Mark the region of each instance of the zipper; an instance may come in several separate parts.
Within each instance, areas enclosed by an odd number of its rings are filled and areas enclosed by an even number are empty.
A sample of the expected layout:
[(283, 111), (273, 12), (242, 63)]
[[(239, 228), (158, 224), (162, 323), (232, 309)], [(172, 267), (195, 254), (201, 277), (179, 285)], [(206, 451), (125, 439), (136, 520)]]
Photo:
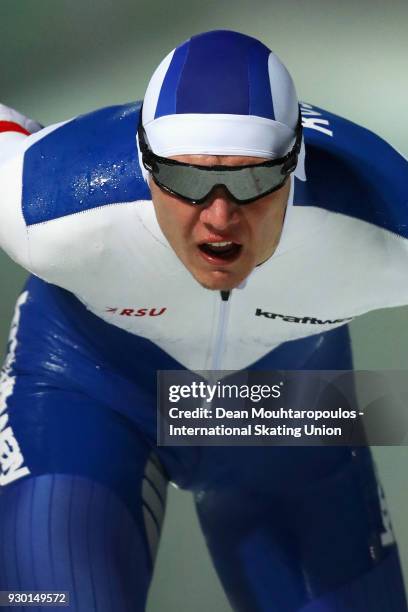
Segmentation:
[(222, 353), (224, 348), (226, 330), (228, 322), (228, 318), (230, 307), (230, 299), (231, 291), (221, 291), (221, 298), (219, 314), (218, 323), (214, 346), (212, 365), (211, 370), (221, 370)]

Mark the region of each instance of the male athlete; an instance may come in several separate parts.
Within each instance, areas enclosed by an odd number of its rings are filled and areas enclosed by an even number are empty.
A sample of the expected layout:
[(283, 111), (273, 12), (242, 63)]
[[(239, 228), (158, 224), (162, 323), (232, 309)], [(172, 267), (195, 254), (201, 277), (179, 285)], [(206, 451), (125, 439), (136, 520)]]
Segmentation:
[(408, 304), (408, 215), (406, 205), (407, 161), (368, 130), (307, 104), (299, 105), (291, 77), (278, 58), (259, 41), (237, 32), (215, 31), (195, 36), (167, 55), (150, 80), (143, 103), (105, 108), (44, 129), (4, 106), (0, 111), (0, 242), (7, 254), (33, 274), (17, 302), (0, 386), (1, 477), (0, 514), (0, 590), (70, 592), (70, 609), (76, 612), (143, 612), (163, 516), (167, 481), (192, 491), (211, 555), (233, 609), (242, 612), (407, 612), (397, 551), (368, 448), (339, 447), (156, 447), (156, 371), (160, 369), (352, 369), (347, 323), (356, 316), (380, 307)]

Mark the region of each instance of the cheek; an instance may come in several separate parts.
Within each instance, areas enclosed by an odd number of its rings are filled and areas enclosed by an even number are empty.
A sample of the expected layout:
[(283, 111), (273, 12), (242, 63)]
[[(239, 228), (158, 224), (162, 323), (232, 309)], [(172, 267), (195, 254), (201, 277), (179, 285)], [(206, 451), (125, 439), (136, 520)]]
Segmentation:
[(289, 179), (281, 189), (265, 197), (265, 200), (260, 202), (260, 206), (258, 212), (260, 216), (259, 221), (260, 223), (264, 223), (269, 226), (278, 227), (278, 231), (282, 223), (284, 218), (286, 208), (288, 204), (291, 183)]
[(259, 236), (266, 235), (270, 234), (271, 230), (276, 226), (279, 216), (279, 212), (274, 207), (270, 205), (266, 205), (266, 206), (256, 211), (251, 215), (250, 224), (252, 228), (254, 233)]
[(153, 204), (155, 211), (156, 216), (161, 226), (162, 225), (167, 225), (169, 220), (171, 217), (172, 203), (169, 197), (150, 179), (149, 183), (150, 185), (151, 192)]
[(194, 227), (196, 215), (196, 211), (184, 203), (171, 196), (162, 193), (160, 189), (158, 194), (152, 190), (153, 203), (157, 220), (165, 236), (172, 241), (186, 240), (192, 233)]
[(269, 202), (266, 206), (255, 211), (251, 218), (250, 223), (254, 243), (256, 251), (260, 251), (274, 244), (278, 238), (282, 229), (284, 216), (285, 206)]

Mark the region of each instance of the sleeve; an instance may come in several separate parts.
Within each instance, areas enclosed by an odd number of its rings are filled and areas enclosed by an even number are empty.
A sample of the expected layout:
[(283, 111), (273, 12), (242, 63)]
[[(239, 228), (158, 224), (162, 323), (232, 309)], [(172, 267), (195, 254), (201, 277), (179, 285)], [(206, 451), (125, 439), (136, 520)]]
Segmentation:
[(348, 215), (384, 229), (406, 240), (408, 239), (408, 209), (407, 204), (408, 160), (390, 144), (370, 130), (318, 107), (303, 103), (302, 108), (303, 124), (307, 149), (306, 160), (306, 174), (308, 184), (304, 190), (311, 194), (315, 205), (321, 205), (333, 212)]
[(135, 137), (140, 107), (140, 102), (98, 109), (45, 128), (2, 106), (4, 131), (0, 132), (0, 247), (16, 262), (38, 277), (78, 294), (102, 266), (111, 269), (128, 243), (133, 244), (133, 236), (128, 236), (134, 226), (138, 203), (150, 199), (150, 193), (140, 170)]
[(28, 244), (28, 236), (22, 212), (22, 170), (25, 150), (30, 143), (37, 138), (42, 126), (38, 123), (25, 117), (15, 110), (0, 104), (0, 247), (14, 260), (31, 272)]

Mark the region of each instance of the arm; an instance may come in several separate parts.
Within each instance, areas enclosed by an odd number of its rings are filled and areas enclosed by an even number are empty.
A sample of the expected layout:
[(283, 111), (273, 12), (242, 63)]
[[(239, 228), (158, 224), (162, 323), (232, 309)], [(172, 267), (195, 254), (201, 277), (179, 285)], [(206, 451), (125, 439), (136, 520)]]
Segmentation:
[(134, 229), (138, 224), (137, 217), (138, 203), (151, 197), (140, 171), (135, 136), (140, 104), (132, 104), (103, 108), (45, 128), (29, 136), (22, 132), (0, 133), (0, 227), (0, 245), (12, 259), (40, 278), (81, 295), (92, 285), (88, 280), (108, 269), (117, 270), (118, 259), (122, 262), (134, 256), (135, 242)]
[(42, 126), (36, 122), (24, 116), (17, 111), (0, 103), (0, 245), (17, 263), (30, 270), (28, 251), (28, 239), (24, 221), (21, 212), (21, 197), (22, 185), (21, 181), (23, 158), (28, 139), (40, 130)]
[(20, 133), (27, 135), (34, 133), (41, 129), (42, 127), (39, 123), (22, 115), (22, 114), (15, 110), (0, 103), (0, 131), (1, 133), (5, 132)]

